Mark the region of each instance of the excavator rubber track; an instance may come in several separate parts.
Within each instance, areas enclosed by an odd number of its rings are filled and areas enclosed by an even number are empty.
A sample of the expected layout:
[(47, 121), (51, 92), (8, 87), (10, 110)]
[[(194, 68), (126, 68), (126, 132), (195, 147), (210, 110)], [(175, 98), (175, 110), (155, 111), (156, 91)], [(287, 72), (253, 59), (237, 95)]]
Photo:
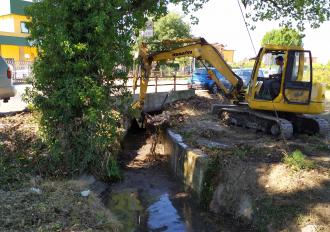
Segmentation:
[(251, 110), (245, 107), (239, 106), (235, 107), (231, 106), (232, 107), (226, 108), (226, 107), (218, 109), (218, 113), (221, 120), (227, 124), (229, 124), (246, 128), (253, 129), (257, 131), (261, 131), (268, 134), (272, 134), (274, 136), (285, 139), (290, 139), (293, 134), (293, 127), (292, 123), (288, 120), (283, 118), (279, 118), (271, 115), (256, 111)]
[(293, 133), (318, 134), (324, 136), (328, 136), (330, 133), (330, 126), (328, 121), (318, 116), (301, 114), (302, 115), (292, 114), (280, 114), (277, 116), (272, 114), (268, 112), (258, 111), (251, 110), (247, 105), (226, 105), (217, 104), (212, 107), (212, 114), (218, 114), (222, 121), (228, 124), (234, 125), (251, 129), (264, 132), (280, 138), (288, 139), (292, 137)]
[(301, 133), (315, 134), (316, 133), (324, 136), (328, 136), (330, 132), (330, 126), (327, 120), (324, 119), (318, 116), (312, 115), (296, 115), (296, 119), (295, 119), (293, 124), (294, 126), (294, 130)]

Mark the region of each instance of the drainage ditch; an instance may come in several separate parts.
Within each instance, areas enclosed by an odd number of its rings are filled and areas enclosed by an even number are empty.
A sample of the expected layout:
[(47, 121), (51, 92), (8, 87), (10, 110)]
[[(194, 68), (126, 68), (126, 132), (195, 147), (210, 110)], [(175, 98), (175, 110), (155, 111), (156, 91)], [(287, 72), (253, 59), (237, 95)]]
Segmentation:
[(167, 157), (164, 155), (164, 145), (158, 144), (155, 150), (156, 155), (150, 154), (153, 137), (144, 130), (129, 129), (123, 144), (123, 149), (120, 155), (120, 160), (123, 171), (123, 180), (111, 186), (111, 191), (106, 204), (121, 222), (124, 226), (123, 231), (152, 231), (169, 231), (173, 232), (192, 231), (206, 231), (210, 232), (215, 231), (236, 231), (231, 224), (214, 216), (202, 211), (196, 201), (189, 193), (184, 191), (181, 184), (177, 180), (173, 178), (169, 172)]

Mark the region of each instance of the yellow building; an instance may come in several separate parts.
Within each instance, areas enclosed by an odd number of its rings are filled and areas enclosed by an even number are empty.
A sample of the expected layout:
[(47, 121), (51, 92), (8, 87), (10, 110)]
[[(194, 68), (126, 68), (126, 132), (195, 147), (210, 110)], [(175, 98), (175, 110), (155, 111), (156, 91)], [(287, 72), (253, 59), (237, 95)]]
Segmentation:
[(234, 61), (234, 54), (235, 50), (229, 50), (224, 48), (226, 47), (222, 44), (216, 43), (217, 44), (213, 44), (218, 50), (222, 55), (225, 61), (229, 63), (233, 63)]
[(29, 31), (26, 27), (26, 23), (28, 20), (25, 15), (24, 8), (31, 5), (32, 3), (31, 1), (17, 0), (1, 0), (0, 9), (0, 55), (4, 58), (8, 60), (19, 61), (33, 61), (37, 55), (36, 48), (33, 47), (32, 48), (27, 39), (29, 35)]

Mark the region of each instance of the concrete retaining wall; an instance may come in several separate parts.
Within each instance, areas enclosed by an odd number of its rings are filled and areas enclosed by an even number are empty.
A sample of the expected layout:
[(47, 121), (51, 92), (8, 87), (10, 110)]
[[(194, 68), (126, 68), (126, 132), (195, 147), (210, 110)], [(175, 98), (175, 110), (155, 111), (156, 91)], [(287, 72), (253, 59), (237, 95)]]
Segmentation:
[[(174, 101), (187, 99), (193, 96), (195, 96), (195, 90), (191, 89), (189, 90), (184, 90), (169, 92), (148, 93), (146, 96), (144, 104), (144, 109), (143, 109), (145, 112), (160, 111), (164, 104), (174, 102)], [(140, 95), (137, 94), (133, 95), (134, 100), (137, 100), (139, 96)]]
[[(183, 141), (182, 137), (178, 134), (169, 129), (163, 135), (164, 137), (163, 141), (165, 154), (169, 156), (169, 164), (172, 175), (184, 184), (185, 189), (193, 193), (198, 199), (200, 202), (205, 174), (208, 167), (209, 157), (198, 149), (189, 148)], [(215, 187), (215, 191), (209, 206), (209, 210), (216, 214), (220, 214), (224, 212), (231, 214), (235, 217), (239, 218), (243, 221), (251, 222), (253, 213), (252, 200), (251, 196), (247, 193), (246, 189), (253, 189), (256, 184), (248, 187), (250, 188), (245, 188), (247, 182), (244, 178), (251, 178), (252, 175), (247, 173), (244, 174), (241, 183), (236, 178), (242, 171), (243, 164), (238, 168), (234, 166), (231, 171), (229, 180), (222, 178), (220, 179)]]
[(170, 169), (172, 173), (177, 179), (183, 183), (185, 188), (190, 190), (194, 193), (200, 198), (202, 190), (204, 175), (207, 168), (208, 160), (207, 155), (196, 149), (192, 149), (187, 146), (180, 135), (175, 133), (172, 130), (168, 129), (165, 133), (163, 142), (165, 154), (169, 156), (169, 163)]

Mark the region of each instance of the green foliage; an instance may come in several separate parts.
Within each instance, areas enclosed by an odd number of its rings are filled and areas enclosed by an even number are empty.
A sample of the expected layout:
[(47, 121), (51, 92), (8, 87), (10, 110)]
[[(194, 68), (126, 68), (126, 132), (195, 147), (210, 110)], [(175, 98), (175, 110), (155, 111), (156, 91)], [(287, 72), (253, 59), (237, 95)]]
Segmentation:
[(290, 166), (293, 170), (311, 169), (315, 167), (315, 165), (313, 161), (306, 158), (306, 156), (299, 150), (297, 150), (292, 153), (292, 154), (284, 156), (283, 161), (286, 165)]
[(220, 157), (217, 155), (210, 157), (210, 161), (208, 163), (207, 168), (204, 175), (202, 188), (201, 195), (201, 199), (200, 204), (203, 209), (207, 210), (212, 199), (217, 183), (216, 182), (219, 173), (219, 169), (221, 166), (220, 161)]
[(235, 149), (233, 151), (233, 155), (241, 159), (247, 158), (246, 157), (250, 154), (256, 154), (256, 150), (251, 146), (247, 145), (242, 145), (235, 147)]
[(274, 29), (271, 31), (266, 33), (263, 38), (261, 44), (263, 46), (267, 44), (278, 45), (297, 46), (301, 46), (302, 44), (302, 35), (297, 32), (296, 30), (287, 28), (283, 28), (279, 29)]
[(324, 83), (329, 90), (330, 88), (330, 78), (329, 80), (330, 72), (330, 64), (326, 65), (318, 64), (313, 64), (313, 81), (319, 83)]
[(299, 214), (303, 210), (297, 205), (291, 204), (287, 205), (281, 204), (279, 205), (275, 204), (274, 200), (270, 197), (264, 197), (266, 198), (257, 199), (254, 205), (255, 211), (256, 212), (255, 217), (254, 223), (255, 231), (269, 231), (268, 227), (271, 225), (278, 227), (284, 226), (292, 217)]
[(247, 9), (247, 17), (253, 21), (276, 20), (280, 21), (280, 25), (284, 25), (290, 27), (297, 27), (301, 31), (305, 29), (305, 24), (309, 24), (312, 28), (316, 28), (320, 26), (320, 24), (330, 19), (330, 0), (320, 0), (316, 1), (312, 0), (298, 0), (284, 1), (262, 0), (240, 0)]
[[(143, 41), (149, 43), (149, 49), (153, 51), (166, 50), (172, 49), (176, 47), (176, 45), (165, 45), (158, 42), (165, 40), (173, 40), (183, 38), (191, 38), (191, 31), (190, 24), (184, 21), (182, 16), (176, 13), (170, 13), (165, 15), (154, 22), (154, 32), (153, 36), (149, 38), (145, 38), (141, 37), (137, 40), (140, 42)], [(172, 69), (179, 69), (179, 65), (185, 65), (189, 62), (189, 58), (180, 58), (175, 60), (179, 63), (168, 63), (164, 65), (166, 62), (160, 62), (163, 70), (170, 67)]]
[(183, 16), (181, 16), (175, 13), (170, 13), (165, 16), (161, 18), (154, 23), (154, 35), (151, 39), (153, 40), (160, 41), (168, 39), (170, 40), (174, 39), (183, 38), (189, 38), (191, 37), (190, 30), (190, 25), (183, 20)]

